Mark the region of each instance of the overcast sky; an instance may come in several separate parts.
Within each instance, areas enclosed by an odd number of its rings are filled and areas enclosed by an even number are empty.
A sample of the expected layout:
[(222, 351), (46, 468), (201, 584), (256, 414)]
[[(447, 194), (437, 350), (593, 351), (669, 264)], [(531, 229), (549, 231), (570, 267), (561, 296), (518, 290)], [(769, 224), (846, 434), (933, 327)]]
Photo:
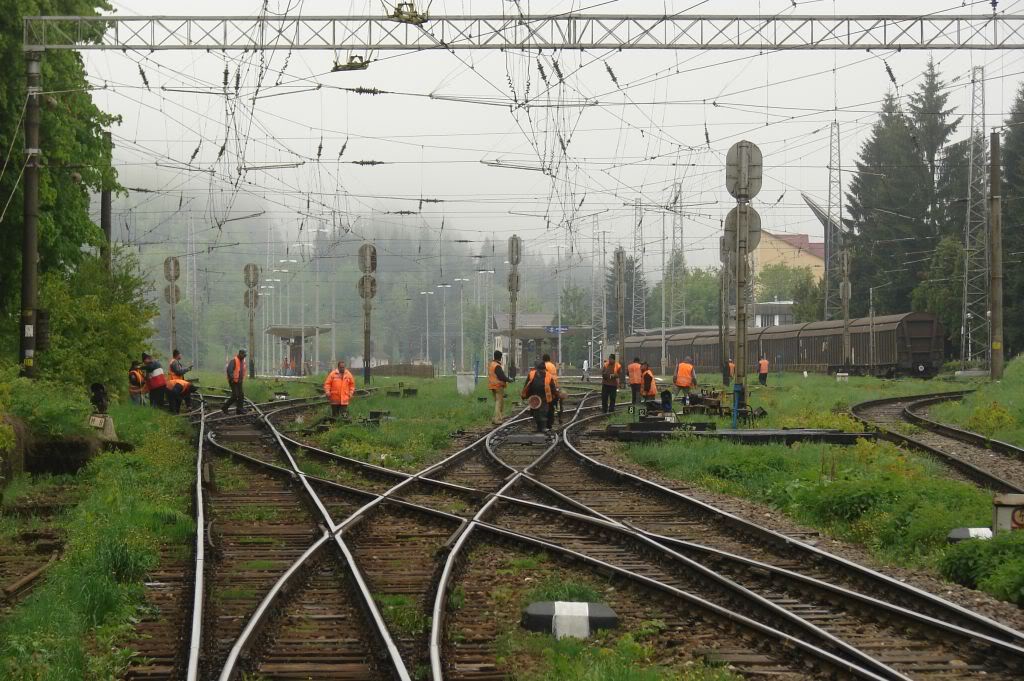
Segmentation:
[[(366, 71), (330, 73), (334, 59), (347, 60), (350, 54), (278, 51), (261, 54), (211, 54), (203, 52), (86, 53), (86, 65), (101, 107), (124, 118), (115, 131), (115, 157), (123, 185), (162, 191), (164, 196), (134, 192), (114, 202), (119, 224), (151, 224), (152, 219), (196, 220), (202, 242), (215, 240), (209, 225), (263, 208), (264, 215), (241, 222), (253, 238), (238, 248), (263, 256), (268, 225), (294, 242), (300, 224), (351, 224), (369, 238), (374, 225), (395, 224), (437, 230), (443, 222), (454, 238), (479, 239), (481, 233), (522, 235), (531, 247), (574, 253), (576, 266), (589, 268), (595, 219), (610, 245), (630, 246), (635, 198), (643, 201), (647, 272), (651, 281), (659, 280), (663, 211), (679, 182), (688, 260), (695, 265), (716, 264), (720, 220), (735, 203), (724, 190), (724, 155), (731, 143), (744, 138), (759, 144), (764, 154), (766, 180), (755, 202), (767, 230), (821, 236), (821, 227), (799, 198), (802, 191), (826, 201), (829, 123), (836, 118), (842, 127), (842, 168), (851, 169), (886, 92), (895, 89), (884, 68), (887, 61), (904, 97), (918, 85), (929, 53), (661, 51), (598, 53), (395, 52), (366, 55), (375, 60)], [(431, 14), (524, 12), (538, 14), (580, 9), (608, 13), (792, 14), (901, 13), (991, 13), (990, 2), (841, 0), (829, 1), (756, 0), (563, 2), (433, 0)], [(1024, 55), (1000, 52), (938, 52), (933, 55), (949, 88), (950, 104), (963, 113), (969, 103), (971, 66), (986, 66), (986, 125), (997, 125), (1006, 114), (1024, 71)], [(118, 14), (255, 15), (263, 3), (242, 0), (162, 2), (113, 2)], [(290, 14), (382, 14), (382, 3), (270, 0), (269, 11)], [(226, 98), (220, 92), (226, 64), (232, 91), (240, 67), (240, 99)], [(337, 89), (360, 86), (396, 92), (368, 97)], [(522, 101), (528, 83), (532, 106), (511, 112), (512, 91)], [(1024, 2), (1002, 0), (999, 10), (1024, 11)], [(181, 253), (180, 244), (147, 248)], [(382, 161), (383, 166), (352, 165), (357, 160)], [(552, 85), (545, 88), (538, 62)], [(966, 137), (967, 120), (955, 137)], [(565, 77), (559, 85), (553, 62)]]

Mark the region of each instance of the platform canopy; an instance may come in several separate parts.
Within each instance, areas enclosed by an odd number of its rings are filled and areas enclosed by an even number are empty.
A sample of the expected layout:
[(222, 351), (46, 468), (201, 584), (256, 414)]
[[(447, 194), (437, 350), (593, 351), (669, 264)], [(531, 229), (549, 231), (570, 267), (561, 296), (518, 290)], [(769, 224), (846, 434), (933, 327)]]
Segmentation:
[(330, 332), (331, 326), (322, 326), (310, 325), (300, 326), (272, 325), (265, 328), (265, 334), (285, 339), (308, 338)]
[[(564, 325), (557, 327), (553, 322), (553, 315), (549, 313), (526, 313), (517, 315), (516, 328), (516, 338), (521, 341), (526, 340), (547, 340), (556, 339), (560, 334), (564, 337), (576, 336), (590, 333), (590, 326), (576, 326)], [(500, 336), (508, 336), (510, 331), (509, 314), (494, 314), (492, 318), (491, 328), (493, 333)], [(558, 328), (563, 329), (561, 334), (557, 333)]]

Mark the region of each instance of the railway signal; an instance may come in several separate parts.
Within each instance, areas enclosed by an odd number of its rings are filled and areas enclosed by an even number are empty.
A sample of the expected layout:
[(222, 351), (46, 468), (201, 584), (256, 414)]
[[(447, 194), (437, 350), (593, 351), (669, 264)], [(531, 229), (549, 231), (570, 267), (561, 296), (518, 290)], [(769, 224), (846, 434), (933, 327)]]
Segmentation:
[(180, 299), (180, 289), (175, 283), (180, 277), (180, 266), (178, 258), (174, 256), (170, 256), (164, 259), (163, 267), (165, 278), (168, 283), (164, 290), (164, 294), (165, 300), (169, 307), (170, 313), (170, 353), (173, 354), (173, 350), (177, 347), (176, 330), (176, 306)]
[(726, 176), (726, 188), (737, 201), (737, 205), (727, 216), (724, 242), (730, 253), (734, 254), (736, 303), (736, 341), (735, 352), (736, 374), (733, 389), (732, 427), (737, 427), (739, 409), (746, 404), (745, 395), (745, 379), (747, 367), (747, 284), (749, 276), (748, 253), (755, 248), (760, 239), (760, 216), (748, 203), (760, 190), (762, 182), (763, 158), (760, 149), (750, 141), (742, 140), (731, 147), (727, 155)]
[(508, 289), (510, 296), (509, 336), (510, 340), (510, 353), (511, 357), (509, 365), (509, 376), (514, 380), (516, 373), (516, 361), (517, 357), (515, 336), (517, 316), (517, 301), (520, 288), (520, 279), (518, 271), (518, 266), (521, 260), (521, 240), (516, 234), (508, 238), (508, 261), (510, 265), (510, 271), (508, 275)]
[(249, 376), (256, 378), (255, 359), (256, 355), (254, 326), (255, 312), (259, 302), (259, 296), (258, 289), (261, 273), (259, 266), (253, 263), (247, 263), (243, 269), (243, 277), (247, 288), (244, 294), (243, 302), (247, 309), (248, 321)]
[(357, 285), (358, 292), (363, 301), (364, 320), (363, 329), (363, 372), (364, 384), (369, 385), (371, 380), (370, 358), (371, 354), (371, 320), (372, 300), (375, 296), (377, 291), (377, 284), (374, 276), (377, 266), (377, 252), (374, 244), (367, 242), (360, 246), (358, 254), (359, 266), (363, 274)]

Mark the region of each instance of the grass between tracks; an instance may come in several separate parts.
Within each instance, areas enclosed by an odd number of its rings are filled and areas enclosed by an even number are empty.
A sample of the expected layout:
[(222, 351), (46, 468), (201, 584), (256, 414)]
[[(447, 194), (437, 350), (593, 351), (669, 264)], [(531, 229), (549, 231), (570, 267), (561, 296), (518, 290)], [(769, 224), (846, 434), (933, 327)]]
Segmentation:
[(1018, 357), (1007, 364), (1003, 379), (998, 382), (983, 384), (972, 394), (959, 401), (936, 405), (929, 410), (932, 418), (976, 432), (988, 437), (1024, 447), (1024, 357)]
[[(950, 550), (945, 538), (950, 528), (987, 526), (991, 519), (991, 494), (967, 483), (949, 480), (939, 465), (924, 456), (905, 451), (886, 442), (861, 440), (855, 447), (801, 443), (790, 446), (775, 444), (754, 446), (682, 436), (675, 441), (625, 447), (628, 457), (675, 479), (684, 480), (713, 491), (751, 499), (776, 508), (797, 521), (838, 538), (863, 545), (882, 561), (907, 566), (937, 568), (945, 577), (986, 591), (997, 597), (1024, 604), (1024, 541), (994, 552), (1005, 559), (1014, 555), (1016, 573), (996, 568), (988, 556), (992, 549), (971, 544), (971, 548)], [(764, 406), (770, 415), (760, 424), (766, 427), (824, 427), (858, 431), (862, 428), (842, 411), (855, 403), (869, 399), (955, 389), (956, 384), (934, 381), (888, 381), (851, 377), (850, 383), (838, 383), (827, 377), (787, 376), (781, 384), (753, 390), (750, 400), (754, 406)]]
[[(321, 447), (342, 455), (403, 470), (418, 469), (451, 449), (451, 438), (464, 432), (477, 429), (489, 423), (494, 408), (485, 381), (480, 381), (471, 396), (458, 395), (454, 377), (431, 379), (403, 379), (404, 388), (417, 388), (418, 394), (414, 397), (387, 397), (387, 389), (398, 390), (398, 378), (379, 379), (378, 390), (367, 398), (354, 397), (350, 406), (351, 422), (339, 423), (318, 438)], [(361, 422), (372, 410), (390, 411), (390, 417), (377, 426), (369, 426)], [(509, 387), (509, 399), (517, 388)], [(487, 402), (478, 401), (477, 397), (489, 397)], [(512, 409), (507, 405), (506, 414)]]
[[(143, 577), (157, 564), (161, 545), (179, 545), (185, 551), (195, 529), (189, 511), (192, 470), (191, 439), (187, 424), (155, 410), (117, 405), (111, 409), (121, 438), (136, 445), (131, 453), (107, 453), (99, 455), (73, 479), (79, 501), (63, 518), (66, 540), (63, 559), (47, 573), (45, 581), (0, 623), (0, 679), (46, 681), (117, 678), (132, 654), (122, 646), (142, 605)], [(10, 494), (25, 494), (54, 483), (50, 478), (33, 479), (19, 479)]]

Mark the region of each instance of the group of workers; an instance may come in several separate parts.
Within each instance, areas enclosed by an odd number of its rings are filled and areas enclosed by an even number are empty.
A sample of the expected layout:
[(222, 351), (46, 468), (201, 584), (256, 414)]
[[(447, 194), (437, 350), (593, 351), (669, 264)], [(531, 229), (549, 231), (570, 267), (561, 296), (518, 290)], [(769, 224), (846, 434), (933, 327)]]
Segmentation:
[[(527, 401), (537, 432), (552, 431), (556, 415), (560, 421), (564, 410), (563, 395), (559, 386), (558, 369), (548, 354), (544, 354), (539, 362), (529, 370), (519, 397)], [(488, 387), (493, 396), (495, 407), (492, 424), (500, 424), (504, 419), (504, 403), (506, 386), (511, 382), (502, 365), (503, 353), (496, 350), (488, 366)]]
[(185, 367), (180, 350), (174, 349), (169, 369), (165, 374), (162, 364), (148, 353), (142, 353), (140, 361), (133, 361), (128, 374), (129, 395), (133, 404), (143, 405), (147, 396), (150, 406), (167, 410), (179, 414), (182, 404), (191, 409), (191, 397), (194, 391), (194, 383), (186, 378), (186, 374), (192, 370), (192, 366)]

